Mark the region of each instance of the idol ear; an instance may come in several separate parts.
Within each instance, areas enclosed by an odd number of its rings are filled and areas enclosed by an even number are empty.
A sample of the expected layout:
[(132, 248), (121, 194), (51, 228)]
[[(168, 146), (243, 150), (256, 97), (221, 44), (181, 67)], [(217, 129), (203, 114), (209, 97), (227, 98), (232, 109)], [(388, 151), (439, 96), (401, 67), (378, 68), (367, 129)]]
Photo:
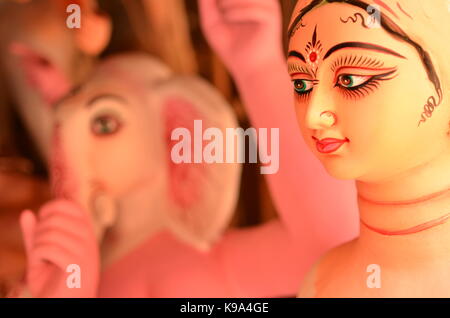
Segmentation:
[[(237, 122), (230, 106), (212, 86), (197, 78), (189, 76), (184, 77), (180, 76), (160, 83), (156, 89), (159, 101), (162, 107), (161, 112), (165, 125), (165, 132), (164, 136), (166, 145), (168, 182), (167, 191), (167, 214), (169, 226), (178, 237), (197, 248), (205, 250), (221, 235), (228, 225), (235, 208), (239, 187), (241, 165), (237, 163), (225, 163), (227, 153), (235, 150), (235, 146), (226, 144), (226, 128), (235, 129)], [(204, 133), (209, 136), (208, 140), (201, 140)]]

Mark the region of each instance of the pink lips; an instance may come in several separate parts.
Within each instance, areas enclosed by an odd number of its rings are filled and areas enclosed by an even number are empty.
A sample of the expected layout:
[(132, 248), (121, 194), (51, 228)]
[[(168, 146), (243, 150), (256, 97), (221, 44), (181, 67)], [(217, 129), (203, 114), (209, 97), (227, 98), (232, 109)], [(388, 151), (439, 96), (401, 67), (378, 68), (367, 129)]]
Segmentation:
[(336, 151), (342, 146), (349, 141), (347, 138), (345, 139), (326, 138), (320, 140), (315, 137), (311, 137), (315, 140), (317, 150), (321, 153), (328, 154), (332, 153)]

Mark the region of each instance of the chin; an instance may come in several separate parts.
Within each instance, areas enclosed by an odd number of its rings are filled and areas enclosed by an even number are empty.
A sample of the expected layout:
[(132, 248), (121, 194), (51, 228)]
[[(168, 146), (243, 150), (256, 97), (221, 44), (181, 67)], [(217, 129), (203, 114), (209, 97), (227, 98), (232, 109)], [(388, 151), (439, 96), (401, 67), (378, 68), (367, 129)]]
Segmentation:
[(361, 174), (356, 164), (347, 161), (341, 157), (330, 157), (326, 158), (322, 158), (321, 161), (328, 174), (333, 177), (340, 180), (354, 180), (360, 178)]

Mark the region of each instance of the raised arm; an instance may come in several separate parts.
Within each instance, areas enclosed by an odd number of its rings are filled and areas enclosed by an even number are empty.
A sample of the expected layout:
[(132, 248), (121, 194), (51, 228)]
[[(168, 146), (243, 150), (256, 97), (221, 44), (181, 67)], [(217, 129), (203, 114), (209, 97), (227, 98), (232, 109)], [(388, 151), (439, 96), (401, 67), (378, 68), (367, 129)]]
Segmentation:
[(280, 164), (278, 172), (267, 177), (271, 192), (283, 223), (297, 243), (301, 240), (299, 252), (304, 254), (306, 262), (310, 251), (323, 252), (329, 248), (352, 238), (357, 235), (358, 228), (356, 198), (353, 183), (334, 180), (326, 174), (323, 168), (310, 152), (303, 141), (297, 126), (293, 100), (293, 90), (287, 72), (282, 48), (280, 7), (277, 0), (199, 0), (203, 30), (209, 43), (222, 59), (234, 78), (252, 123), (257, 128), (269, 128), (274, 127), (280, 129)]

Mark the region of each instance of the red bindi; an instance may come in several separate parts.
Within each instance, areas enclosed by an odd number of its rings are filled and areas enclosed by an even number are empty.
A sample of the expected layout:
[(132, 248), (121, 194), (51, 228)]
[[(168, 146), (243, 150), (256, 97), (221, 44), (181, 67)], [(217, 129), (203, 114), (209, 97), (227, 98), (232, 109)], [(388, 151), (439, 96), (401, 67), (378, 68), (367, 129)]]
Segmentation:
[(312, 52), (309, 57), (309, 58), (311, 62), (315, 62), (317, 59), (317, 54), (316, 52)]

